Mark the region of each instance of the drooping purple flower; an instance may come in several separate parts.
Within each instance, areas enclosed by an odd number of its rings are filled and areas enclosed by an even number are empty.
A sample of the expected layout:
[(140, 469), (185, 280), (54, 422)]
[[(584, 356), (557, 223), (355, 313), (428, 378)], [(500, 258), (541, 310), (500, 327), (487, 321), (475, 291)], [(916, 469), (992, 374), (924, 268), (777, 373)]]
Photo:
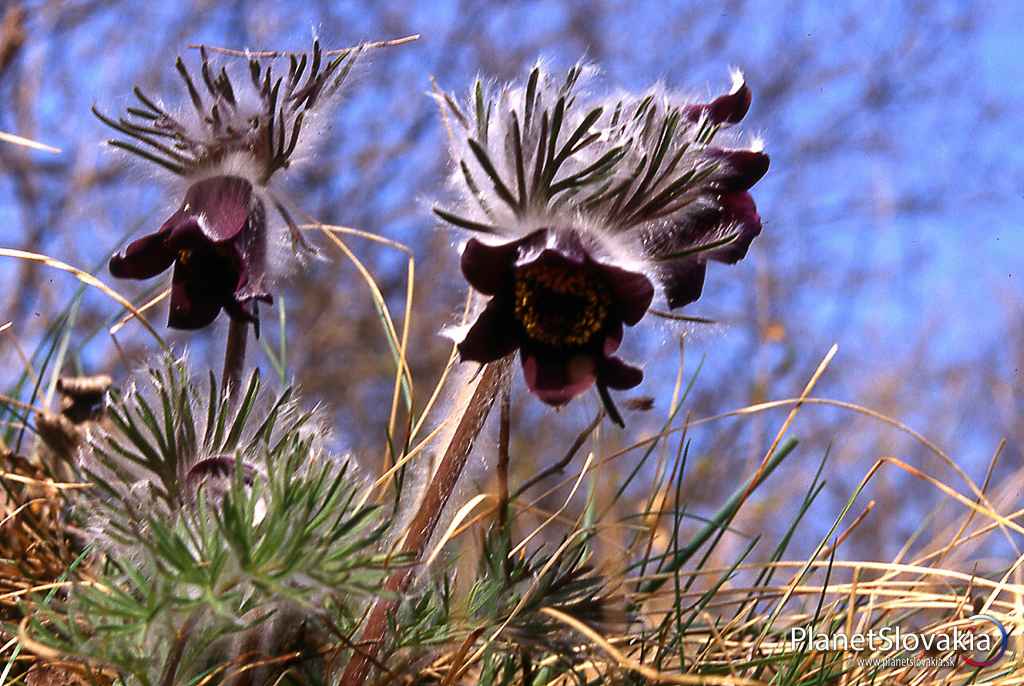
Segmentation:
[(752, 102), (752, 94), (743, 77), (742, 73), (734, 70), (732, 74), (733, 86), (730, 92), (717, 97), (708, 103), (697, 103), (688, 105), (683, 108), (684, 114), (688, 120), (695, 123), (705, 118), (718, 125), (738, 123), (744, 118)]
[(655, 289), (645, 275), (594, 260), (575, 232), (544, 228), (512, 243), (491, 246), (470, 238), (461, 256), (462, 272), (471, 286), (491, 299), (458, 346), (462, 360), (488, 364), (519, 349), (524, 375), (529, 389), (548, 405), (561, 406), (596, 384), (612, 419), (623, 422), (608, 397), (607, 389), (626, 390), (641, 384), (643, 372), (614, 355), (622, 340), (624, 326), (634, 326), (648, 311)]
[(184, 479), (185, 493), (190, 499), (198, 499), (201, 491), (208, 502), (216, 504), (221, 502), (230, 490), (236, 476), (236, 470), (241, 466), (241, 481), (246, 486), (251, 486), (259, 475), (257, 468), (250, 463), (237, 461), (235, 457), (230, 455), (218, 455), (198, 460), (188, 471)]
[(137, 102), (118, 118), (107, 116), (94, 106), (93, 113), (121, 136), (107, 142), (184, 180), (187, 190), (181, 206), (156, 233), (134, 241), (110, 261), (111, 274), (119, 278), (148, 279), (174, 266), (169, 327), (194, 330), (209, 325), (223, 309), (234, 319), (254, 323), (258, 328), (257, 301), (271, 302), (272, 275), (268, 273), (267, 250), (290, 241), (295, 256), (311, 251), (285, 204), (277, 179), (292, 170), (300, 160), (310, 158), (327, 113), (333, 107), (366, 45), (326, 53), (315, 40), (311, 54), (288, 54), (288, 69), (281, 69), (272, 56), (253, 54), (243, 61), (232, 55), (222, 67), (212, 62), (205, 48), (200, 49), (200, 70), (194, 75), (180, 57), (175, 64), (189, 101), (184, 107), (167, 107), (161, 98), (150, 97), (137, 87), (134, 91)]
[[(753, 240), (761, 231), (761, 221), (752, 197), (747, 191), (737, 191), (718, 195), (710, 202), (682, 213), (668, 226), (652, 232), (647, 236), (647, 251), (660, 259), (660, 271), (658, 275), (668, 308), (675, 309), (698, 300), (702, 292), (709, 260), (733, 265), (745, 257)], [(693, 245), (703, 248), (694, 252)]]
[(655, 87), (644, 93), (598, 97), (589, 81), (595, 70), (578, 64), (562, 78), (536, 66), (526, 83), (490, 89), (478, 81), (465, 108), (452, 97), (439, 98), (463, 133), (452, 137), (453, 182), (462, 202), (455, 208), (434, 208), (441, 220), (486, 238), (470, 238), (462, 255), (462, 271), (474, 290), (490, 298), (457, 344), (463, 361), (489, 362), (519, 350), (528, 388), (544, 402), (560, 406), (595, 385), (611, 417), (621, 423), (607, 390), (633, 388), (643, 380), (642, 371), (615, 356), (626, 327), (639, 323), (659, 293), (670, 310), (694, 301), (701, 294), (708, 260), (733, 264), (743, 258), (762, 225), (749, 190), (767, 171), (769, 160), (758, 142), (742, 147), (731, 127), (743, 119), (751, 104), (751, 92), (739, 72), (734, 72), (731, 92), (703, 103)]
[(265, 283), (267, 268), (267, 236), (264, 206), (248, 180), (235, 176), (214, 176), (190, 185), (180, 208), (154, 233), (134, 241), (110, 260), (110, 271), (117, 278), (144, 279), (151, 278), (174, 266), (168, 326), (180, 329), (199, 329), (212, 323), (222, 309), (234, 319), (258, 324), (257, 302), (273, 302)]

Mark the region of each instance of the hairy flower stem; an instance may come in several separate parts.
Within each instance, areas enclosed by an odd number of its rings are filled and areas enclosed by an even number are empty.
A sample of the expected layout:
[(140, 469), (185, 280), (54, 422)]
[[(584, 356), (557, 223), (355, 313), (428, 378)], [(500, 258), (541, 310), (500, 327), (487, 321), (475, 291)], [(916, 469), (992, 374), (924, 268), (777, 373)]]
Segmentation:
[[(446, 504), (456, 485), (478, 435), (498, 395), (508, 382), (507, 370), (511, 360), (510, 356), (486, 366), (457, 426), (440, 463), (406, 532), (402, 551), (416, 561), (420, 561)], [(361, 651), (354, 653), (341, 678), (340, 686), (362, 686), (366, 681), (372, 663), (382, 646), (389, 618), (397, 608), (400, 596), (407, 590), (416, 573), (415, 564), (400, 569), (389, 577), (383, 588), (385, 596), (377, 600), (370, 613), (360, 640)]]
[(200, 618), (201, 612), (197, 609), (187, 618), (182, 626), (177, 632), (177, 636), (166, 661), (159, 686), (173, 686), (179, 665), (184, 654), (186, 646)]
[(230, 321), (226, 344), (222, 383), (222, 388), (224, 393), (234, 397), (241, 383), (245, 362), (249, 323), (244, 321), (240, 321), (232, 318)]

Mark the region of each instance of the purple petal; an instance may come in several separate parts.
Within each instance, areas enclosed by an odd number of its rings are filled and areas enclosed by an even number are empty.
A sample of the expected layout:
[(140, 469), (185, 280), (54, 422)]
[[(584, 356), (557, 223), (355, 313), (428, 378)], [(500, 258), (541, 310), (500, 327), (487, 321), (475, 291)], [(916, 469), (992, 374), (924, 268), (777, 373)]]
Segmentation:
[(644, 374), (642, 370), (626, 363), (618, 357), (608, 357), (601, 361), (598, 377), (598, 382), (612, 389), (621, 390), (626, 390), (636, 387), (642, 382)]
[(239, 268), (238, 278), (234, 290), (234, 297), (238, 300), (244, 302), (254, 299), (258, 299), (268, 303), (273, 301), (266, 284), (267, 258), (267, 233), (265, 223), (265, 211), (262, 201), (257, 200), (249, 218), (249, 227), (239, 240), (232, 244)]
[(485, 295), (495, 295), (511, 283), (514, 264), (518, 255), (518, 247), (511, 243), (497, 246), (487, 245), (472, 237), (467, 243), (461, 255), (461, 270), (468, 283), (476, 290)]
[(729, 93), (718, 97), (711, 102), (687, 106), (684, 111), (687, 118), (692, 122), (696, 122), (704, 115), (717, 124), (735, 124), (743, 119), (750, 107), (752, 98), (751, 91), (744, 81), (740, 81), (738, 85)]
[(208, 503), (216, 503), (222, 500), (232, 488), (236, 473), (236, 465), (241, 467), (241, 480), (247, 486), (251, 486), (261, 474), (253, 465), (243, 462), (239, 466), (233, 456), (221, 455), (202, 459), (189, 469), (184, 478), (184, 485), (190, 499), (198, 496), (201, 490)]
[(209, 325), (215, 320), (221, 309), (225, 293), (213, 282), (205, 282), (200, 272), (179, 262), (175, 267), (172, 285), (168, 326), (175, 329), (195, 330)]
[(603, 344), (603, 354), (606, 356), (612, 355), (620, 347), (623, 336), (623, 324), (619, 321), (615, 321), (607, 326), (604, 333), (605, 337)]
[(694, 254), (687, 262), (713, 260), (734, 264), (745, 256), (753, 239), (761, 232), (761, 223), (753, 199), (748, 192), (733, 192), (718, 196), (716, 204), (693, 207), (675, 217), (670, 225), (655, 227), (644, 239), (648, 255), (654, 258), (665, 258), (671, 255), (716, 242), (736, 232), (736, 238), (727, 245)]
[(172, 328), (192, 329), (201, 328), (213, 322), (222, 307), (230, 307), (236, 316), (240, 315), (235, 308), (234, 287), (238, 280), (239, 266), (233, 246), (215, 247), (198, 234), (184, 244), (174, 269), (169, 324)]
[(722, 220), (723, 212), (721, 206), (709, 197), (700, 202), (696, 202), (686, 207), (683, 211), (672, 217), (671, 223), (664, 225), (657, 225), (648, 229), (644, 235), (642, 240), (647, 256), (657, 259), (689, 251), (696, 246), (708, 244), (717, 239)]
[(640, 273), (630, 271), (609, 265), (594, 262), (593, 264), (599, 269), (607, 286), (611, 291), (617, 315), (625, 324), (632, 326), (641, 320), (649, 308), (654, 296), (654, 289), (649, 279)]
[(195, 183), (188, 189), (183, 205), (176, 214), (190, 217), (199, 227), (207, 238), (216, 243), (221, 243), (232, 239), (239, 234), (246, 225), (250, 214), (252, 195), (252, 185), (244, 178), (232, 176), (217, 176)]
[[(197, 486), (209, 478), (230, 480), (234, 477), (236, 465), (236, 458), (226, 455), (221, 455), (212, 457), (201, 459), (188, 470), (186, 477), (186, 485), (192, 489)], [(257, 469), (252, 465), (243, 461), (241, 465), (243, 474), (242, 479), (246, 485), (251, 485), (259, 473)]]
[(120, 252), (111, 257), (109, 267), (111, 273), (115, 278), (146, 279), (155, 276), (169, 268), (173, 263), (176, 255), (175, 251), (166, 244), (170, 232), (161, 228), (159, 232), (145, 236), (131, 243)]
[(706, 263), (693, 260), (687, 260), (668, 265), (662, 278), (668, 305), (672, 310), (697, 300), (701, 295), (707, 267)]
[(499, 245), (488, 245), (474, 238), (467, 241), (461, 256), (461, 270), (468, 283), (476, 290), (485, 295), (496, 295), (502, 290), (511, 286), (513, 271), (521, 249), (535, 243), (539, 243), (548, 230), (540, 229), (520, 239)]
[(745, 191), (750, 188), (768, 172), (770, 161), (768, 155), (761, 151), (732, 149), (709, 148), (705, 152), (707, 157), (720, 163), (719, 168), (712, 178), (723, 192)]
[(492, 299), (478, 316), (474, 323), (458, 346), (461, 361), (477, 362), (483, 364), (498, 360), (515, 351), (519, 346), (519, 336), (513, 312), (497, 299)]
[(554, 406), (562, 406), (592, 386), (596, 378), (596, 361), (592, 355), (576, 353), (562, 353), (551, 350), (528, 351), (522, 350), (521, 355), (524, 376), (528, 387), (541, 401)]
[(754, 238), (760, 234), (762, 226), (761, 221), (752, 197), (748, 192), (737, 192), (722, 195), (719, 200), (722, 208), (722, 216), (721, 220), (723, 224), (732, 226), (734, 231), (738, 232), (737, 238), (728, 245), (709, 253), (708, 258), (732, 264), (737, 262), (745, 257)]

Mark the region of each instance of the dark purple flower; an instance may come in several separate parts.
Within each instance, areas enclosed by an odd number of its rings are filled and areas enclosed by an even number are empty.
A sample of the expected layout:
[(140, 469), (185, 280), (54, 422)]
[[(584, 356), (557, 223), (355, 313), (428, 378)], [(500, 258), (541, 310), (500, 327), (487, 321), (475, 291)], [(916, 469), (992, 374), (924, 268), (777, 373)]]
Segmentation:
[(621, 425), (623, 421), (611, 401), (608, 389), (627, 390), (642, 382), (643, 372), (614, 355), (622, 340), (624, 326), (636, 325), (648, 310), (655, 291), (650, 281), (642, 274), (594, 260), (575, 233), (542, 228), (521, 239), (498, 245), (488, 245), (470, 238), (461, 256), (461, 268), (469, 284), (481, 293), (492, 297), (458, 346), (462, 361), (489, 363), (519, 350), (524, 374), (529, 389), (542, 401), (553, 406), (563, 405), (595, 384), (612, 419)]
[[(462, 272), (474, 289), (491, 298), (458, 345), (461, 359), (487, 363), (519, 351), (528, 388), (543, 401), (558, 407), (595, 385), (612, 419), (622, 423), (607, 391), (637, 387), (643, 372), (616, 357), (625, 326), (636, 325), (650, 308), (656, 285), (673, 309), (700, 297), (708, 260), (732, 263), (743, 258), (762, 225), (749, 190), (768, 171), (769, 159), (757, 143), (744, 150), (726, 147), (740, 137), (727, 129), (742, 121), (752, 103), (751, 91), (737, 70), (730, 92), (700, 104), (656, 85), (642, 93), (603, 97), (584, 92), (589, 69), (577, 64), (563, 78), (536, 66), (526, 84), (488, 89), (478, 80), (464, 106), (446, 97), (460, 135), (452, 136), (452, 181), (460, 196), (458, 206), (434, 208), (440, 219), (462, 230), (503, 237), (497, 246), (470, 239), (462, 255)], [(571, 143), (564, 140), (562, 121), (573, 121)]]
[[(227, 455), (220, 455), (200, 460), (189, 469), (184, 480), (188, 498), (197, 498), (200, 491), (204, 491), (204, 495), (209, 502), (218, 503), (222, 501), (231, 488), (239, 464), (233, 456)], [(258, 470), (253, 466), (245, 462), (240, 462), (242, 483), (246, 486), (251, 486), (259, 475)]]
[[(662, 264), (658, 276), (670, 308), (674, 309), (696, 301), (701, 295), (709, 260), (733, 264), (744, 258), (751, 243), (761, 232), (761, 220), (752, 196), (748, 191), (768, 172), (770, 161), (768, 155), (759, 149), (731, 149), (709, 146), (702, 153), (703, 160), (717, 166), (708, 178), (701, 202), (694, 202), (672, 217), (668, 226), (658, 226), (648, 231), (644, 240), (647, 256)], [(744, 82), (738, 85), (731, 93), (719, 97), (707, 104), (688, 106), (685, 111), (692, 122), (705, 116), (717, 124), (736, 124), (744, 117), (751, 103), (751, 92)]]
[(716, 124), (724, 125), (737, 123), (742, 120), (751, 105), (752, 97), (751, 91), (739, 75), (739, 79), (731, 92), (720, 96), (708, 103), (701, 103), (687, 106), (684, 110), (687, 119), (693, 122), (698, 121), (702, 116), (706, 117)]
[(189, 187), (182, 205), (157, 232), (134, 241), (110, 260), (110, 272), (117, 278), (149, 279), (174, 266), (168, 326), (180, 329), (198, 329), (211, 324), (223, 308), (233, 319), (252, 322), (258, 327), (257, 301), (273, 302), (265, 284), (267, 235), (263, 202), (257, 197), (250, 182), (238, 176), (215, 176), (195, 183)]
[(761, 230), (761, 220), (751, 195), (745, 191), (721, 194), (714, 205), (694, 210), (675, 220), (670, 227), (662, 229), (652, 239), (652, 253), (657, 254), (671, 254), (675, 251), (693, 250), (722, 241), (722, 246), (697, 251), (689, 255), (665, 261), (660, 276), (668, 306), (674, 309), (696, 301), (701, 296), (708, 260), (733, 264), (745, 257), (751, 243)]

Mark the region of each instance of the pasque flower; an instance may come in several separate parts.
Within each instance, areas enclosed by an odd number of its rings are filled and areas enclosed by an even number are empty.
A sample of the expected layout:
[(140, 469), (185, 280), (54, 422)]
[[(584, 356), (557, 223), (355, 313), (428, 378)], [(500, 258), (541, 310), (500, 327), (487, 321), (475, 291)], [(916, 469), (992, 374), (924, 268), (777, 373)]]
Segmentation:
[(209, 325), (223, 308), (232, 318), (257, 322), (254, 301), (273, 302), (266, 284), (267, 235), (264, 203), (254, 194), (252, 184), (244, 178), (236, 176), (215, 176), (195, 183), (188, 188), (182, 205), (157, 232), (134, 241), (110, 260), (110, 271), (117, 278), (148, 279), (174, 266), (168, 326), (181, 329), (197, 329)]
[[(323, 683), (329, 680), (330, 655), (317, 658), (338, 622), (358, 614), (368, 595), (374, 598), (392, 564), (405, 564), (405, 556), (380, 548), (387, 526), (375, 506), (362, 503), (358, 496), (361, 481), (352, 458), (329, 450), (329, 430), (317, 409), (303, 406), (294, 389), (271, 390), (254, 371), (244, 388), (245, 403), (232, 403), (230, 390), (191, 374), (187, 359), (164, 355), (131, 379), (106, 393), (104, 422), (93, 423), (75, 455), (79, 470), (93, 485), (72, 502), (99, 563), (87, 583), (70, 585), (59, 613), (32, 623), (31, 630), (70, 656), (118, 673), (125, 684), (188, 683), (247, 664), (254, 684), (277, 683), (292, 673), (300, 683)], [(277, 657), (298, 651), (310, 656), (282, 665)]]
[[(275, 75), (273, 59), (281, 55), (249, 56), (248, 74), (238, 79), (224, 66), (217, 70), (202, 49), (200, 79), (195, 79), (179, 57), (176, 65), (191, 105), (174, 111), (136, 88), (137, 105), (116, 121), (94, 109), (96, 116), (130, 140), (112, 140), (108, 143), (160, 167), (184, 182), (182, 204), (156, 232), (133, 242), (110, 260), (110, 273), (119, 278), (149, 279), (173, 266), (169, 327), (194, 330), (209, 325), (222, 309), (236, 321), (258, 323), (258, 302), (271, 302), (272, 268), (288, 261), (270, 259), (283, 245), (294, 256), (309, 248), (272, 182), (298, 159), (306, 156), (325, 124), (325, 114), (334, 101), (364, 46), (336, 52), (329, 60), (315, 41), (311, 55), (289, 54), (288, 73)], [(268, 217), (268, 207), (277, 213)]]
[(462, 270), (469, 284), (480, 293), (492, 297), (458, 346), (462, 360), (489, 363), (520, 349), (526, 385), (543, 401), (558, 407), (596, 383), (602, 397), (607, 398), (607, 389), (629, 390), (642, 382), (643, 372), (614, 355), (622, 340), (624, 325), (633, 326), (645, 315), (654, 295), (654, 287), (645, 275), (595, 260), (575, 232), (542, 228), (516, 241), (492, 246), (471, 238), (461, 256)]
[(759, 141), (741, 148), (730, 127), (743, 119), (751, 103), (751, 91), (737, 71), (730, 92), (705, 103), (654, 88), (644, 93), (599, 97), (588, 92), (595, 70), (577, 64), (561, 79), (540, 66), (534, 68), (525, 84), (488, 87), (479, 81), (464, 106), (451, 96), (438, 97), (459, 133), (452, 137), (453, 185), (461, 202), (454, 208), (434, 208), (447, 223), (475, 234), (462, 246), (461, 267), (467, 282), (487, 300), (470, 324), (455, 330), (461, 360), (488, 363), (519, 350), (527, 387), (542, 401), (559, 407), (595, 385), (611, 419), (623, 423), (607, 390), (627, 390), (642, 383), (643, 371), (616, 356), (626, 328), (639, 324), (659, 294), (670, 310), (694, 301), (701, 293), (708, 259), (732, 264), (743, 257), (762, 226), (749, 190), (769, 169)]

